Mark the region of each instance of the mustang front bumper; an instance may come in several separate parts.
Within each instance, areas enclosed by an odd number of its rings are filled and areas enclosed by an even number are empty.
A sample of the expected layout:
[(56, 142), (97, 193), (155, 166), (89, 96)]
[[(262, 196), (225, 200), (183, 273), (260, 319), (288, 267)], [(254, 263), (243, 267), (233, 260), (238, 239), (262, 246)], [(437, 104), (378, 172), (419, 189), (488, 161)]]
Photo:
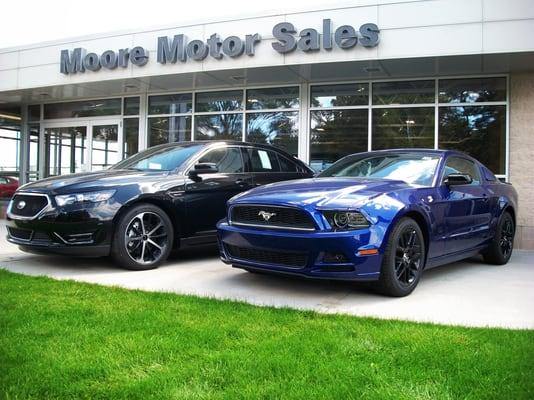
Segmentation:
[(218, 223), (218, 241), (222, 261), (239, 268), (259, 270), (266, 270), (279, 273), (298, 275), (310, 278), (316, 278), (369, 281), (378, 279), (383, 256), (380, 252), (370, 255), (361, 255), (360, 251), (375, 248), (371, 242), (373, 235), (369, 229), (365, 229), (349, 231), (327, 231), (302, 232), (268, 229), (260, 229), (228, 224), (225, 220)]

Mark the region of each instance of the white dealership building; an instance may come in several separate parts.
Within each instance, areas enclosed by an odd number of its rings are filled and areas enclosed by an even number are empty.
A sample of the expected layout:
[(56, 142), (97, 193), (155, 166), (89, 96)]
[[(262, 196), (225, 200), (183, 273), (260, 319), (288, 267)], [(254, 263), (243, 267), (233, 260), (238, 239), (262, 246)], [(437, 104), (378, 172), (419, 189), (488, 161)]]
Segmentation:
[(520, 195), (517, 246), (534, 249), (534, 34), (534, 2), (530, 0), (355, 0), (352, 6), (280, 14), (240, 17), (230, 20), (200, 21), (194, 24), (98, 34), (0, 50), (0, 170), (3, 176), (17, 176), (23, 182), (49, 176), (104, 168), (129, 155), (153, 145), (176, 141), (227, 139), (267, 142), (286, 149), (319, 170), (348, 153), (387, 148), (422, 147), (463, 150), (487, 164), (499, 178), (513, 183)]

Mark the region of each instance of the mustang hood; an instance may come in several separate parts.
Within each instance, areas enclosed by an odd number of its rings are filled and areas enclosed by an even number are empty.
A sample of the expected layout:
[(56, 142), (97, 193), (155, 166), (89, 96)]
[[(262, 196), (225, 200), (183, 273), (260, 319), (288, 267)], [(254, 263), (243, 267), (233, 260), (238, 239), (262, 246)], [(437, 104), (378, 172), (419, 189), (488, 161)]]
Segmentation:
[(153, 183), (157, 181), (159, 176), (163, 180), (168, 175), (161, 171), (114, 170), (106, 170), (104, 171), (81, 173), (52, 177), (27, 184), (20, 188), (21, 191), (32, 192), (42, 192), (55, 194), (68, 193), (79, 190), (84, 191), (89, 191), (93, 189), (100, 190), (115, 188), (119, 186), (134, 185), (138, 185), (147, 182)]
[(355, 178), (314, 178), (282, 182), (263, 186), (232, 198), (232, 203), (284, 204), (288, 205), (313, 206), (320, 208), (350, 208), (355, 207), (385, 193), (410, 188), (411, 186), (402, 181), (391, 180)]

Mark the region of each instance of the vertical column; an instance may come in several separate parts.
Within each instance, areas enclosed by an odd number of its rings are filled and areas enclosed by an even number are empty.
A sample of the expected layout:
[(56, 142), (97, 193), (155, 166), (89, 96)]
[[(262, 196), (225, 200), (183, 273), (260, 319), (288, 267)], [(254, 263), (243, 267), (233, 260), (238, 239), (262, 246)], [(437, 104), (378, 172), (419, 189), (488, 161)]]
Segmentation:
[(310, 139), (309, 107), (309, 84), (300, 84), (300, 97), (299, 120), (298, 149), (298, 158), (305, 162), (309, 164), (310, 154), (309, 155)]
[(19, 160), (19, 182), (21, 185), (28, 182), (29, 153), (29, 128), (28, 124), (29, 118), (29, 112), (27, 103), (21, 106), (21, 115), (20, 136), (21, 134), (19, 152), (18, 156)]
[(435, 86), (434, 90), (435, 94), (434, 105), (434, 148), (437, 149), (439, 148), (439, 93), (439, 79), (435, 79)]
[(373, 92), (372, 94), (373, 87), (373, 83), (369, 81), (368, 94), (369, 98), (368, 99), (368, 151), (372, 151), (372, 131), (373, 127), (372, 122), (373, 124), (372, 117), (373, 113), (372, 112), (372, 102)]
[(148, 122), (147, 118), (148, 106), (148, 97), (146, 93), (140, 95), (139, 121), (139, 125), (138, 140), (139, 146), (138, 151), (146, 149), (148, 144), (148, 135), (147, 126)]

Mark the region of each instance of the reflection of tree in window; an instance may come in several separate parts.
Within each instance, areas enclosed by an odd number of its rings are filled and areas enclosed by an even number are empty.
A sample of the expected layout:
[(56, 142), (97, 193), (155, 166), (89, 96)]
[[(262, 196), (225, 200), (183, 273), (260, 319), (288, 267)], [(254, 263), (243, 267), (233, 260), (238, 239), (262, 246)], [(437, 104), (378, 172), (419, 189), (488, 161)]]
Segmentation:
[(190, 141), (191, 123), (191, 117), (181, 116), (183, 117), (152, 117), (148, 119), (149, 147), (161, 144), (168, 143), (186, 141)]
[(373, 125), (372, 146), (373, 150), (392, 148), (434, 148), (434, 108), (389, 108), (385, 109), (373, 109)]
[(233, 114), (207, 115), (199, 115), (195, 116), (195, 140), (242, 140), (242, 113), (235, 113)]
[(472, 106), (468, 107), (439, 107), (439, 144), (442, 149), (456, 149), (464, 152), (476, 158), (497, 174), (503, 174), (505, 170), (505, 147), (506, 115), (505, 106)]
[(251, 89), (247, 90), (247, 109), (250, 110), (285, 109), (297, 108), (299, 104), (299, 87), (293, 87), (267, 88), (263, 89)]
[(348, 84), (346, 85), (332, 85), (312, 86), (311, 93), (311, 107), (338, 107), (345, 106), (368, 105), (368, 84)]
[(367, 151), (368, 141), (368, 112), (365, 108), (361, 110), (311, 111), (311, 160), (317, 162), (322, 162), (324, 167), (344, 156), (353, 153)]
[(247, 133), (246, 140), (250, 142), (270, 144), (284, 149), (291, 154), (297, 154), (298, 150), (298, 112), (264, 112), (262, 113), (253, 113), (247, 114)]

